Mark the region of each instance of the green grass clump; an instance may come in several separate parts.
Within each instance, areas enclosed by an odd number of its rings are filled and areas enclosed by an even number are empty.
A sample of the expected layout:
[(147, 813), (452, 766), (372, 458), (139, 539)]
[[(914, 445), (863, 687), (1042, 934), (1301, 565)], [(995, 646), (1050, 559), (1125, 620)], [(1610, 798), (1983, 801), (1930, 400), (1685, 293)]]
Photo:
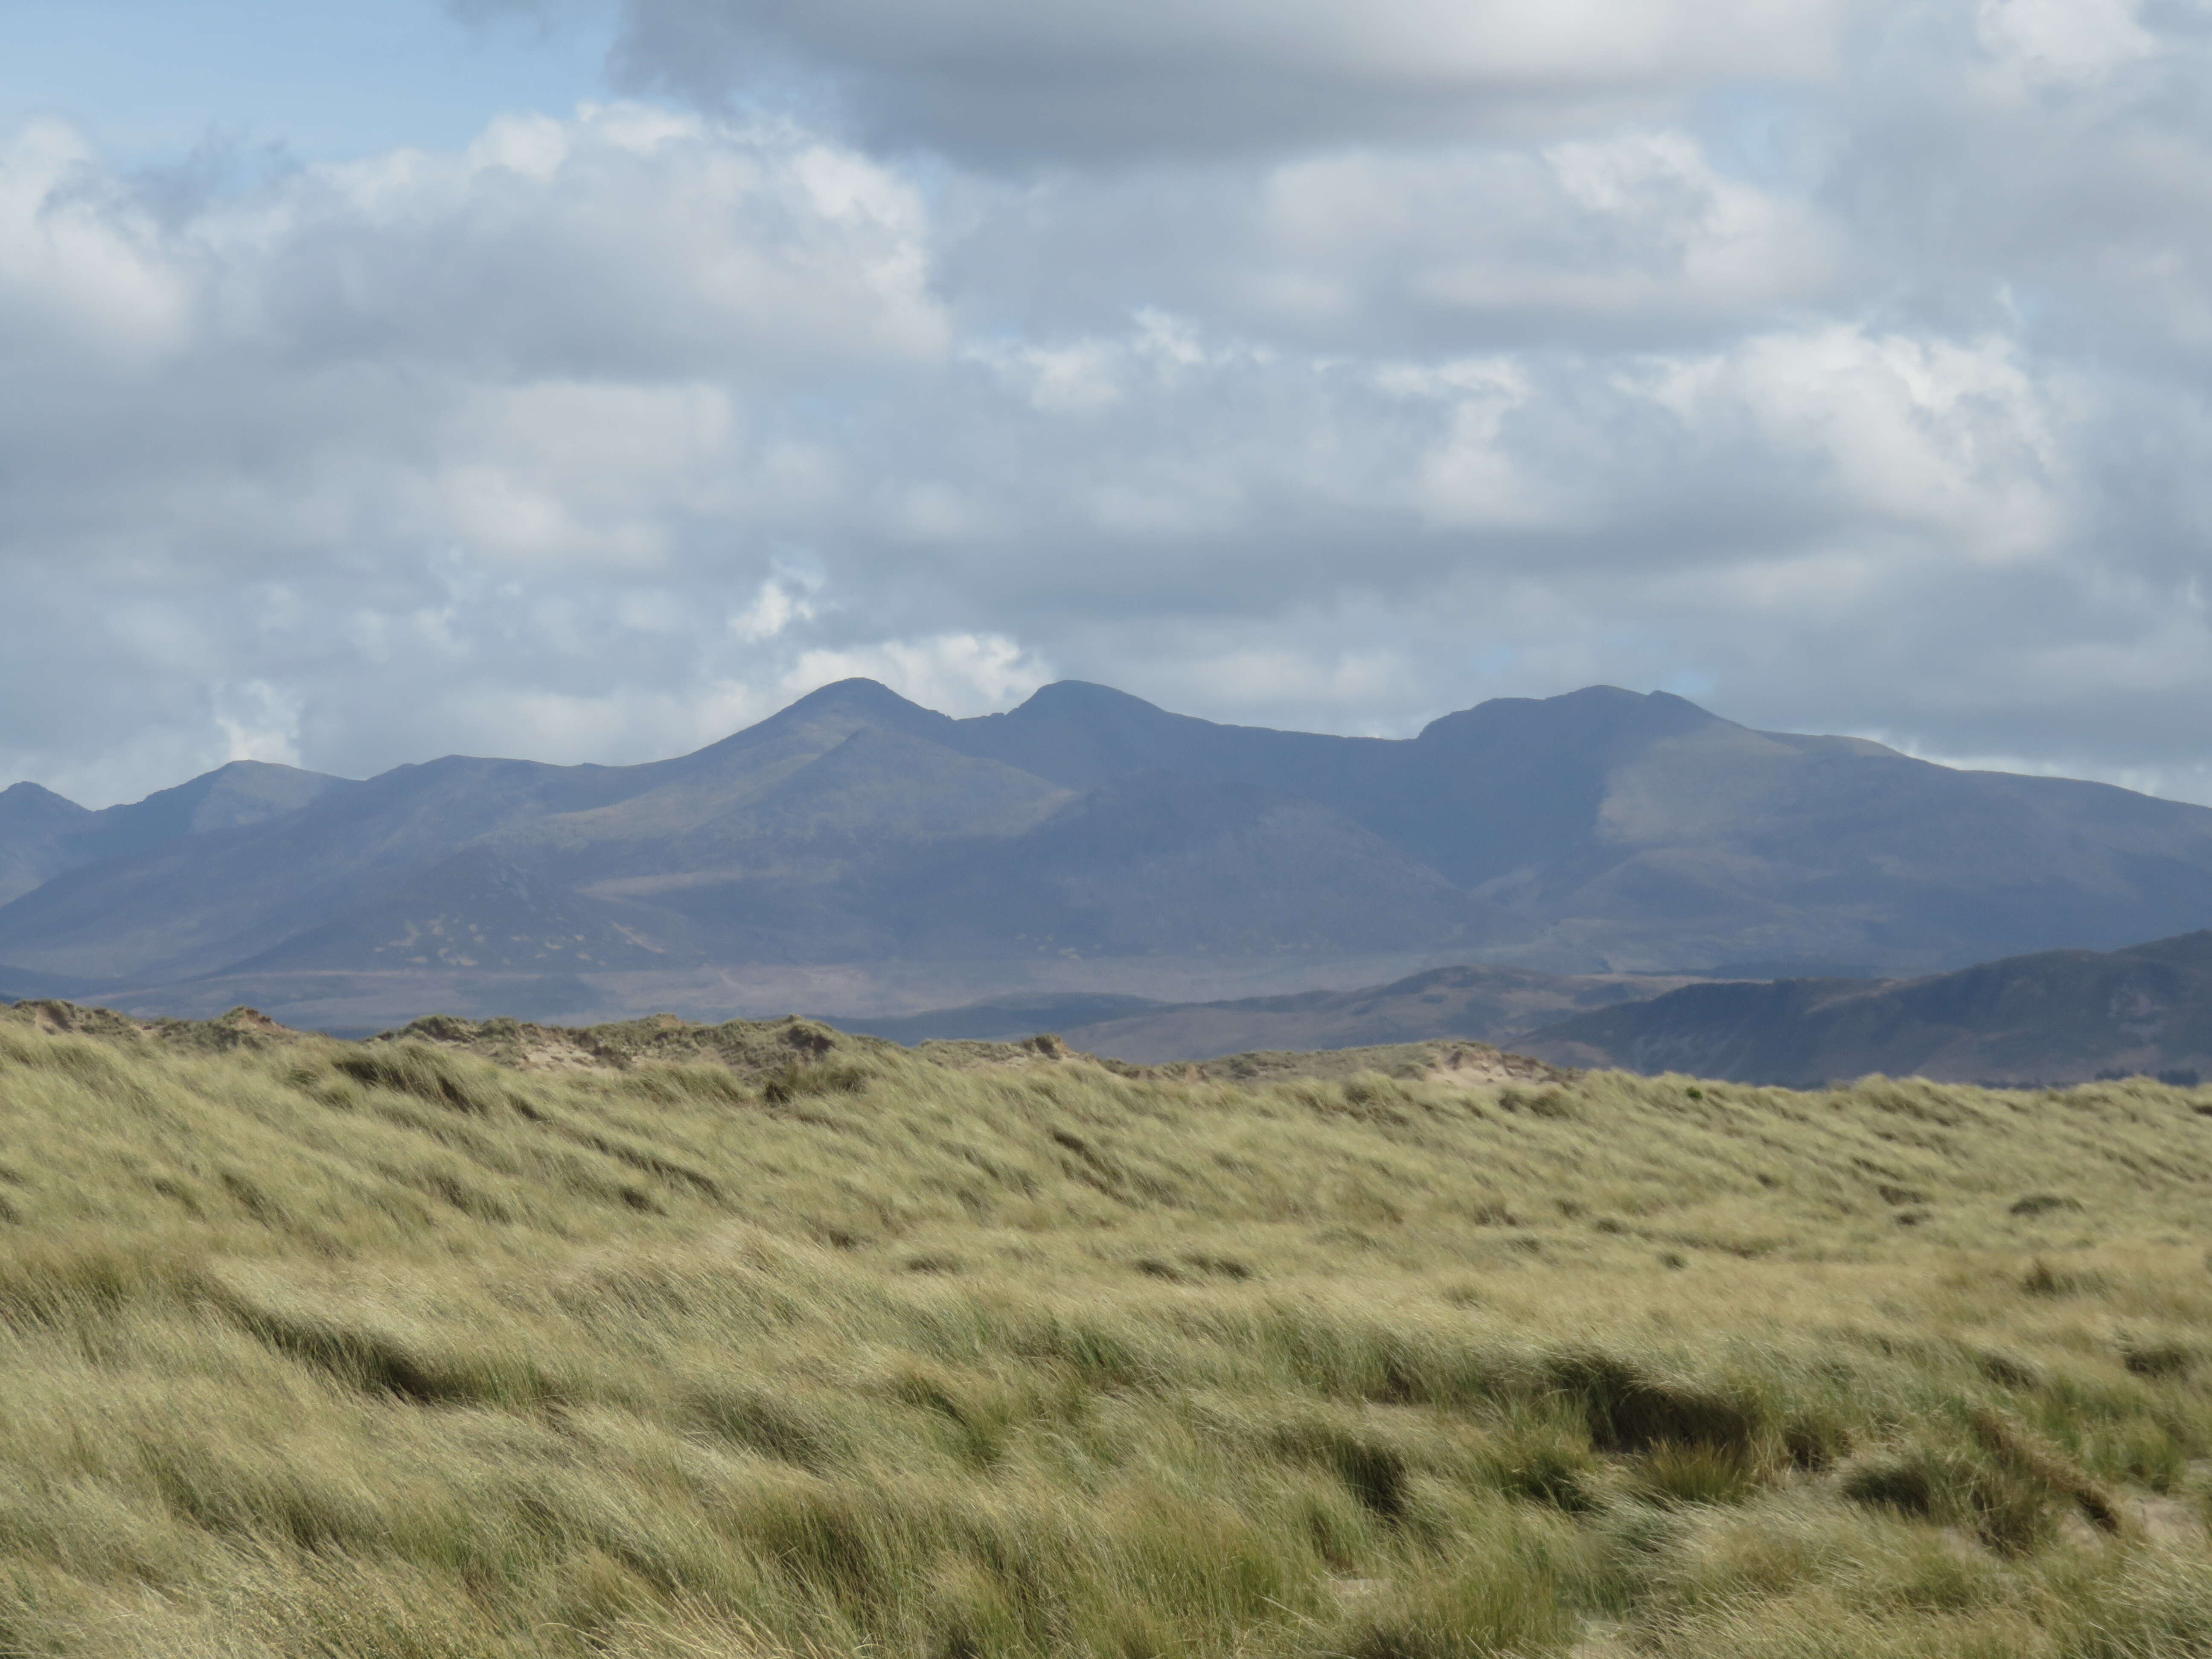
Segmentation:
[(900, 1659), (1808, 1655), (2212, 1656), (2208, 1538), (2212, 1125), (2193, 1094), (2139, 1080), (2030, 1095), (1881, 1079), (1816, 1095), (1607, 1074), (1469, 1084), (1440, 1069), (1133, 1074), (1038, 1045), (916, 1055), (810, 1025), (622, 1028), (599, 1058), (527, 1027), (422, 1024), (402, 1040), (356, 1046), (274, 1036), (240, 1016), (185, 1031), (18, 1009), (0, 1030), (0, 1654), (383, 1659), (861, 1656)]

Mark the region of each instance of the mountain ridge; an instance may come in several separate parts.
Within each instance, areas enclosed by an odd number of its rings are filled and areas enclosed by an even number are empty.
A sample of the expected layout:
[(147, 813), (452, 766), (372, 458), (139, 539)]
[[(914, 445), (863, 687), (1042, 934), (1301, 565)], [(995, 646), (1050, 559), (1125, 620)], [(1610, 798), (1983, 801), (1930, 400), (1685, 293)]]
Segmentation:
[[(29, 785), (0, 793), (0, 872), (40, 879), (0, 907), (0, 962), (159, 997), (162, 988), (313, 958), (319, 974), (386, 971), (394, 896), (472, 847), (487, 849), (617, 958), (745, 973), (747, 986), (818, 987), (820, 968), (849, 969), (856, 1014), (917, 1006), (877, 970), (902, 963), (901, 985), (944, 963), (946, 988), (970, 994), (1233, 989), (1291, 972), (1321, 988), (1462, 962), (1551, 974), (1705, 973), (1753, 958), (1917, 975), (2041, 947), (2105, 948), (2212, 921), (2212, 811), (2091, 783), (1943, 769), (1863, 739), (1755, 732), (1674, 696), (1595, 685), (1553, 698), (1493, 699), (1394, 740), (1215, 724), (1084, 682), (1058, 682), (1006, 712), (956, 720), (867, 680), (841, 680), (690, 754), (621, 768), (448, 755), (356, 782), (246, 762), (95, 815)], [(674, 968), (614, 965), (593, 950), (560, 993), (617, 1015)], [(496, 878), (481, 863), (482, 902), (448, 890), (438, 913), (494, 935)], [(608, 904), (653, 951), (613, 946)], [(349, 959), (328, 930), (348, 915), (362, 922)]]

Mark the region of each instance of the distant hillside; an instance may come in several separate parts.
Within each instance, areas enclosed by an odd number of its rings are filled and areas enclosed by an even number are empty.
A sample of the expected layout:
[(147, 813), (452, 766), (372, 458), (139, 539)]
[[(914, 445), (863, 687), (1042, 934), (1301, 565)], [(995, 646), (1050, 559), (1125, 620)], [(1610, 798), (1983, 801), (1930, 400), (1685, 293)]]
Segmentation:
[(1140, 999), (1073, 994), (1048, 997), (1012, 997), (896, 1018), (837, 1020), (842, 1027), (911, 1044), (937, 1037), (1009, 1041), (1045, 1031), (1055, 1032), (1077, 1049), (1140, 1064), (1200, 1060), (1250, 1051), (1331, 1050), (1460, 1038), (1500, 1045), (1571, 1012), (1659, 994), (1686, 982), (1678, 977), (1549, 975), (1524, 969), (1458, 966), (1435, 969), (1379, 987), (1192, 1004), (1148, 1003)]
[(92, 811), (33, 783), (17, 783), (0, 792), (0, 904), (15, 898), (66, 871), (112, 859), (135, 856), (177, 839), (259, 823), (289, 813), (331, 792), (353, 787), (349, 781), (272, 763), (240, 760), (132, 804)]
[(1692, 984), (1650, 1000), (1577, 1015), (1516, 1040), (1516, 1047), (1558, 1063), (1800, 1086), (1881, 1073), (1951, 1081), (2064, 1083), (2121, 1074), (2166, 1074), (2177, 1081), (2212, 1075), (2212, 932), (2198, 932), (2118, 951), (2058, 951), (2015, 957), (1941, 975), (1878, 982), (1818, 980)]
[(2212, 811), (2094, 784), (1946, 769), (1857, 739), (1759, 733), (1672, 696), (1595, 687), (1551, 700), (1498, 699), (1393, 741), (1217, 726), (1077, 682), (1046, 687), (1011, 713), (956, 721), (858, 679), (825, 687), (755, 726), (687, 757), (619, 769), (453, 757), (356, 782), (241, 762), (131, 805), (92, 813), (28, 784), (0, 793), (1, 958), (31, 974), (100, 981), (137, 1012), (213, 1011), (246, 1000), (291, 1018), (368, 1026), (439, 1008), (524, 1012), (508, 997), (608, 1017), (665, 1007), (715, 1018), (810, 1007), (891, 1015), (981, 998), (1074, 993), (1194, 1003), (1379, 982), (1457, 963), (1565, 976), (1745, 972), (1741, 964), (1922, 974), (2029, 949), (2112, 947), (2179, 927), (2212, 927)]

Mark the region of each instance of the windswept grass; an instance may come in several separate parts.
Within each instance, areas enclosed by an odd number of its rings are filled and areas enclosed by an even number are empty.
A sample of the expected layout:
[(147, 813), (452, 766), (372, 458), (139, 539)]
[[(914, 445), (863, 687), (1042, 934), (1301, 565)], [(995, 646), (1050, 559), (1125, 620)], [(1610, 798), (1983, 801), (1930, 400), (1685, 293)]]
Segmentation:
[(571, 1073), (521, 1072), (429, 1042), (166, 1047), (129, 1031), (55, 1032), (0, 1018), (0, 1654), (493, 1659), (513, 1656), (1467, 1659), (1473, 1656), (2002, 1655), (2009, 1659), (2212, 1655), (2212, 1562), (2203, 1524), (2212, 1443), (2212, 1097), (2137, 1081), (2021, 1095), (1882, 1080), (1821, 1095), (1611, 1075), (1478, 1088), (1378, 1073), (1230, 1081), (1131, 1076), (1042, 1050), (956, 1063), (770, 1027), (726, 1055)]

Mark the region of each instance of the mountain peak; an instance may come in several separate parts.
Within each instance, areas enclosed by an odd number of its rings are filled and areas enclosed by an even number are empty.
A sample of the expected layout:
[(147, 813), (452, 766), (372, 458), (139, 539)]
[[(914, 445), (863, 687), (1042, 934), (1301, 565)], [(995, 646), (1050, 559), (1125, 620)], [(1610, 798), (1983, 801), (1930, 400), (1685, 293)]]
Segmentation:
[(0, 799), (19, 806), (34, 804), (49, 805), (57, 804), (82, 811), (88, 810), (43, 786), (29, 781), (21, 781), (0, 790)]
[(1159, 714), (1164, 713), (1157, 705), (1114, 688), (1094, 683), (1068, 679), (1052, 683), (1038, 689), (1012, 711), (1013, 714), (1115, 712)]
[(877, 680), (864, 677), (852, 677), (821, 686), (788, 705), (781, 712), (784, 716), (803, 712), (812, 714), (835, 710), (908, 716), (917, 714), (940, 719), (946, 718), (908, 699)]
[(795, 741), (815, 752), (827, 752), (855, 730), (870, 726), (915, 736), (939, 738), (956, 725), (949, 717), (914, 702), (872, 678), (854, 677), (823, 685), (763, 720), (690, 754), (653, 765), (686, 774), (713, 768), (766, 744)]
[(0, 825), (6, 825), (12, 833), (51, 834), (64, 831), (92, 820), (96, 816), (88, 809), (36, 783), (23, 781), (0, 791)]
[(834, 726), (871, 725), (915, 735), (939, 736), (956, 724), (948, 716), (913, 702), (872, 678), (853, 677), (822, 686), (725, 743), (825, 724)]
[(246, 779), (328, 775), (307, 772), (304, 769), (281, 763), (267, 762), (247, 758), (228, 761), (202, 775), (208, 779), (221, 778)]
[(1485, 739), (1509, 734), (1518, 738), (1577, 744), (1601, 742), (1631, 733), (1644, 738), (1668, 735), (1717, 721), (1721, 718), (1675, 695), (1661, 691), (1640, 694), (1607, 684), (1596, 684), (1547, 698), (1499, 697), (1438, 718), (1423, 729), (1416, 741)]
[(1139, 697), (1097, 684), (1068, 679), (1042, 687), (1013, 710), (957, 722), (954, 744), (966, 752), (1011, 764), (1068, 787), (1088, 788), (1128, 772), (1149, 769), (1193, 769), (1209, 774), (1213, 769), (1192, 750), (1238, 730), (1166, 711)]

